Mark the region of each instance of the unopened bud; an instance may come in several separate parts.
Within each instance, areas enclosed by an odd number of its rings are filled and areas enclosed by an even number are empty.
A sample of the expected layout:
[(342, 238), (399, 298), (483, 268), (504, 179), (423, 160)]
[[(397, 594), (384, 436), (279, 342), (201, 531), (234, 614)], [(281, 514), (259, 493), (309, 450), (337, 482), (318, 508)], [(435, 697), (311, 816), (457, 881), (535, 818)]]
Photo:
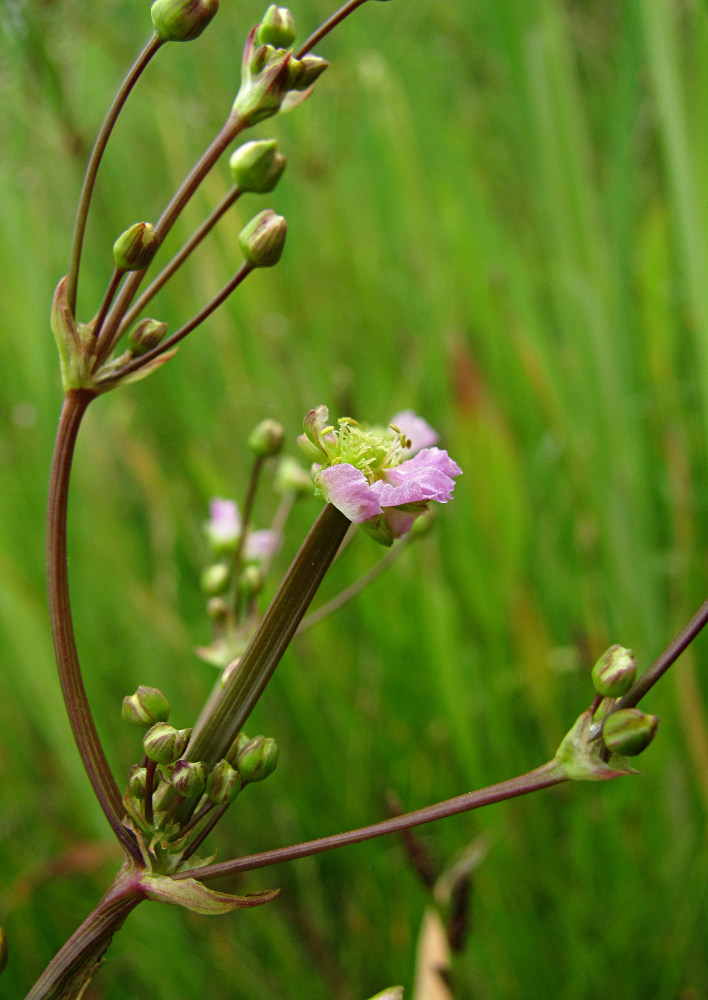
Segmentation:
[(138, 322), (128, 335), (128, 347), (135, 356), (142, 356), (160, 344), (168, 329), (168, 324), (148, 317)]
[(229, 567), (223, 563), (218, 563), (207, 567), (202, 573), (200, 579), (202, 591), (209, 596), (217, 596), (223, 594), (229, 587), (231, 575)]
[(262, 736), (256, 736), (245, 744), (237, 756), (237, 767), (244, 783), (261, 781), (268, 777), (275, 769), (278, 760), (279, 752), (277, 745), (273, 739)]
[(269, 192), (276, 186), (285, 169), (287, 161), (285, 156), (278, 152), (276, 139), (247, 142), (236, 149), (230, 158), (229, 165), (233, 180), (240, 190), (244, 192), (264, 193)]
[(239, 245), (246, 261), (254, 267), (270, 267), (276, 265), (281, 256), (287, 231), (286, 220), (270, 209), (266, 209), (255, 216), (244, 228), (239, 235)]
[(290, 456), (285, 456), (280, 460), (275, 476), (274, 485), (277, 492), (281, 494), (292, 491), (298, 496), (311, 496), (315, 490), (311, 475)]
[(147, 728), (158, 722), (166, 722), (170, 713), (170, 703), (159, 689), (140, 685), (134, 695), (124, 697), (122, 705), (122, 719), (130, 724)]
[(242, 786), (240, 773), (223, 758), (212, 769), (207, 779), (206, 786), (206, 796), (213, 802), (217, 804), (227, 804), (232, 802), (236, 797)]
[(266, 11), (257, 31), (256, 38), (257, 43), (263, 45), (271, 45), (277, 48), (290, 48), (296, 37), (295, 25), (293, 16), (289, 9), (271, 4)]
[(250, 564), (245, 567), (242, 572), (239, 581), (239, 588), (244, 597), (248, 600), (254, 597), (261, 591), (265, 581), (264, 575), (261, 569), (255, 564)]
[(628, 691), (634, 682), (636, 675), (636, 660), (632, 651), (618, 644), (614, 644), (605, 651), (592, 668), (592, 681), (596, 692), (603, 697), (612, 698), (620, 697)]
[(603, 724), (602, 737), (606, 747), (613, 752), (625, 756), (635, 756), (642, 752), (651, 742), (656, 734), (659, 720), (656, 716), (647, 714), (635, 708), (619, 709), (610, 715)]
[(215, 626), (222, 626), (226, 624), (229, 618), (230, 610), (228, 603), (221, 597), (216, 596), (209, 599), (207, 603), (207, 612), (209, 619), (213, 622)]
[(148, 731), (143, 739), (143, 747), (148, 758), (160, 764), (170, 764), (178, 760), (186, 748), (191, 734), (191, 729), (178, 730), (165, 723), (157, 723)]
[(205, 29), (216, 14), (219, 7), (219, 0), (155, 0), (151, 8), (151, 16), (155, 32), (161, 41), (188, 41), (197, 38)]
[(303, 91), (312, 86), (319, 77), (330, 65), (327, 60), (312, 54), (307, 54), (300, 60), (292, 58), (288, 64), (288, 88), (292, 90)]
[(113, 245), (113, 255), (117, 267), (125, 271), (136, 271), (146, 269), (152, 261), (159, 246), (159, 240), (151, 223), (139, 222), (131, 226), (120, 235)]
[(281, 450), (284, 439), (284, 430), (281, 424), (272, 419), (268, 418), (257, 425), (251, 433), (248, 439), (248, 446), (253, 453), (260, 457), (269, 457), (275, 455)]
[(202, 761), (194, 762), (179, 760), (175, 764), (170, 779), (170, 783), (179, 794), (185, 798), (193, 798), (203, 794), (206, 782), (206, 764)]
[(129, 774), (128, 787), (129, 794), (135, 799), (142, 800), (145, 798), (147, 775), (146, 767), (136, 765), (132, 767)]

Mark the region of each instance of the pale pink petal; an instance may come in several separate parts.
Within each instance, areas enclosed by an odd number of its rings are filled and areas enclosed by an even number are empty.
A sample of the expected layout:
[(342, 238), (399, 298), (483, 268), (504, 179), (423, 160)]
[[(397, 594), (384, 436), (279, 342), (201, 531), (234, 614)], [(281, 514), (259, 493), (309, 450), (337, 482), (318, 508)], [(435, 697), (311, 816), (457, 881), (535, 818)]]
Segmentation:
[(394, 538), (399, 538), (406, 534), (412, 526), (414, 521), (421, 515), (422, 511), (402, 511), (395, 508), (387, 508), (384, 513), (386, 519), (392, 532)]
[(436, 448), (429, 448), (419, 452), (416, 456), (385, 472), (385, 479), (375, 482), (371, 488), (379, 504), (383, 507), (397, 507), (410, 503), (433, 500), (444, 503), (450, 499), (454, 488), (454, 476), (461, 474), (459, 466), (448, 456), (447, 452)]
[(262, 562), (271, 558), (278, 550), (280, 543), (279, 536), (275, 532), (268, 530), (259, 530), (251, 533), (247, 534), (244, 546), (244, 557), (246, 561), (253, 562)]
[(382, 513), (381, 507), (363, 473), (348, 463), (341, 463), (329, 467), (318, 473), (316, 480), (326, 500), (334, 505), (352, 522), (361, 523)]
[(241, 533), (241, 520), (237, 505), (234, 501), (214, 497), (209, 504), (210, 519), (207, 526), (208, 535), (214, 544), (236, 544)]
[(390, 423), (398, 428), (411, 442), (410, 452), (414, 453), (436, 444), (440, 435), (421, 417), (412, 410), (405, 410), (395, 415)]

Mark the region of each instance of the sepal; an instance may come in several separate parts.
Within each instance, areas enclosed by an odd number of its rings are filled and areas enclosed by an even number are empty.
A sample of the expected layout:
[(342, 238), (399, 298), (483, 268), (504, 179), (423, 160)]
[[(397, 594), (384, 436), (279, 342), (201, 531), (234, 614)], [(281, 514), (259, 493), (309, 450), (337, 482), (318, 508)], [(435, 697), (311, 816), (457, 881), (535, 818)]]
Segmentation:
[(554, 759), (554, 763), (559, 772), (570, 780), (597, 781), (609, 780), (625, 774), (637, 774), (636, 770), (619, 754), (611, 754), (607, 762), (602, 759), (603, 744), (596, 736), (592, 713), (588, 710), (580, 715), (571, 729), (566, 735), (560, 745)]
[(207, 915), (218, 915), (230, 912), (235, 909), (255, 907), (271, 901), (279, 894), (279, 889), (262, 891), (240, 896), (219, 892), (208, 888), (202, 883), (193, 878), (177, 879), (166, 876), (143, 874), (139, 884), (147, 899), (180, 906), (195, 912)]

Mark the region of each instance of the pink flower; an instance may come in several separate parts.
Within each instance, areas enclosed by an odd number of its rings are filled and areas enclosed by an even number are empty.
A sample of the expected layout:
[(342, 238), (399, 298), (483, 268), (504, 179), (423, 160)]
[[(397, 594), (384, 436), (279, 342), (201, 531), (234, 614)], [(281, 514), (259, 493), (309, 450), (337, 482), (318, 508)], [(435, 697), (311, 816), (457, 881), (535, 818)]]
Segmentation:
[(454, 488), (454, 477), (460, 475), (462, 470), (448, 455), (446, 451), (429, 446), (396, 466), (383, 470), (379, 478), (370, 483), (364, 473), (347, 463), (339, 463), (322, 470), (317, 474), (316, 481), (325, 498), (355, 523), (359, 524), (384, 517), (392, 538), (400, 537), (408, 531), (416, 517), (423, 513), (430, 501), (445, 503), (451, 499)]

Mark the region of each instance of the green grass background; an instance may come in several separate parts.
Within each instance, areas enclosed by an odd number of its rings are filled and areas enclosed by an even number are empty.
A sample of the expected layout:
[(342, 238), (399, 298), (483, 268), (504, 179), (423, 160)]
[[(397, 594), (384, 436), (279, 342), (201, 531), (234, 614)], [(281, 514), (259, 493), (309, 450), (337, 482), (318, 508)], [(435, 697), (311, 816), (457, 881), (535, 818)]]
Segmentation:
[[(385, 794), (394, 789), (409, 809), (508, 777), (545, 761), (590, 697), (589, 666), (609, 642), (624, 642), (646, 667), (705, 597), (708, 397), (708, 20), (699, 0), (433, 0), (369, 3), (319, 48), (333, 65), (302, 109), (257, 128), (259, 136), (278, 135), (290, 162), (284, 179), (269, 199), (244, 198), (155, 307), (176, 330), (238, 267), (237, 232), (252, 213), (271, 205), (289, 219), (288, 247), (278, 268), (256, 273), (158, 375), (92, 405), (78, 446), (70, 517), (71, 577), (80, 652), (100, 732), (117, 775), (137, 759), (137, 738), (119, 720), (120, 699), (140, 682), (164, 688), (180, 725), (189, 724), (214, 678), (191, 650), (209, 637), (197, 580), (205, 555), (200, 528), (210, 495), (243, 496), (247, 472), (246, 433), (266, 415), (283, 421), (293, 442), (305, 411), (316, 404), (378, 422), (411, 405), (437, 427), (465, 472), (435, 531), (358, 600), (293, 644), (248, 728), (277, 737), (282, 761), (270, 781), (243, 794), (212, 842), (220, 859), (361, 825), (386, 815)], [(111, 94), (149, 31), (147, 1), (3, 0), (0, 4), (0, 653), (0, 916), (11, 946), (0, 995), (19, 998), (102, 892), (118, 858), (71, 743), (53, 665), (43, 581), (43, 523), (48, 467), (62, 393), (47, 315), (53, 287), (67, 266), (69, 238), (87, 151)], [(708, 756), (706, 642), (700, 640), (645, 701), (661, 718), (660, 736), (641, 761), (644, 777), (557, 789), (422, 828), (422, 841), (440, 868), (476, 840), (485, 850), (474, 878), (467, 943), (455, 962), (455, 1000), (693, 999), (708, 996)], [(427, 900), (398, 840), (387, 839), (257, 873), (224, 888), (282, 887), (278, 901), (257, 911), (210, 919), (151, 903), (132, 913), (88, 995), (95, 1000), (166, 1000), (203, 995), (211, 1000), (360, 1000), (394, 981), (412, 991), (417, 935)], [(101, 169), (81, 279), (80, 315), (92, 316), (110, 271), (110, 243), (132, 221), (155, 216), (225, 117), (237, 86), (242, 40), (263, 11), (254, 0), (223, 0), (220, 15), (199, 42), (165, 48), (127, 104)], [(334, 595), (381, 554), (362, 536), (323, 586)], [(184, 215), (182, 237), (198, 224), (229, 184), (224, 166), (216, 169)], [(294, 9), (302, 36), (331, 11), (326, 0), (301, 0)], [(287, 549), (292, 553), (318, 509), (314, 501), (296, 509)]]

